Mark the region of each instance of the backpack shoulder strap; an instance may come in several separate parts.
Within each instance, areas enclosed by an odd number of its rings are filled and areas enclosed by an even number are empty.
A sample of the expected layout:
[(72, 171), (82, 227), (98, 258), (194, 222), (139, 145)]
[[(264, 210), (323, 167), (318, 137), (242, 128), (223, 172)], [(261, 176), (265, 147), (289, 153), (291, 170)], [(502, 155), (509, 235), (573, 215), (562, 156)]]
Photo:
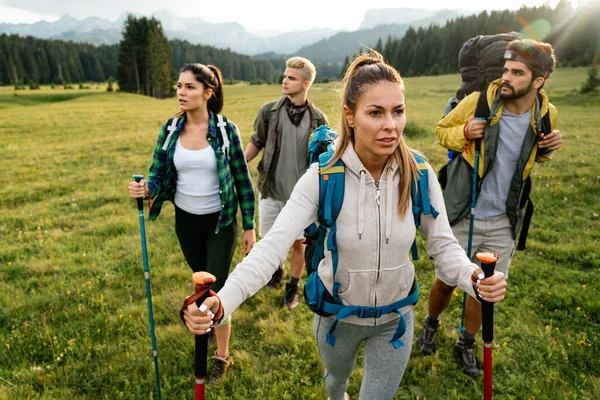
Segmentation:
[[(429, 186), (428, 167), (423, 156), (416, 153), (412, 153), (418, 167), (418, 177), (417, 182), (411, 179), (411, 190), (412, 210), (416, 228), (420, 227), (421, 214), (428, 215), (432, 215), (435, 220), (440, 213), (431, 205), (429, 197)], [(411, 247), (411, 251), (412, 257), (415, 261), (419, 259), (415, 238)]]
[(343, 161), (340, 159), (330, 166), (328, 165), (334, 152), (328, 151), (319, 156), (320, 169), (319, 178), (319, 203), (318, 218), (319, 222), (318, 235), (313, 258), (313, 270), (318, 270), (318, 262), (324, 257), (325, 245), (331, 253), (333, 272), (333, 291), (332, 295), (335, 303), (342, 304), (338, 294), (340, 285), (335, 279), (338, 259), (336, 236), (337, 230), (335, 222), (340, 212), (343, 203), (344, 191), (345, 167)]
[(531, 221), (534, 210), (534, 205), (531, 199), (530, 195), (532, 187), (532, 180), (530, 174), (525, 181), (523, 186), (522, 193), (522, 197), (518, 208), (524, 208), (525, 210), (522, 224), (516, 249), (519, 250), (525, 250), (526, 246), (526, 242)]
[(225, 154), (226, 159), (229, 160), (230, 156), (230, 147), (229, 132), (229, 128), (227, 119), (223, 116), (217, 113), (216, 118), (217, 120), (216, 125), (220, 132), (221, 136), (221, 142), (222, 146), (223, 154)]
[(177, 126), (177, 123), (179, 119), (178, 117), (175, 117), (168, 120), (166, 125), (167, 127), (168, 134), (163, 145), (162, 150), (165, 151), (168, 147), (168, 145), (173, 134)]
[(265, 135), (268, 136), (268, 132), (269, 124), (271, 117), (271, 110), (273, 106), (277, 101), (277, 100), (268, 103), (264, 106), (263, 111), (263, 119), (265, 126)]
[(475, 114), (475, 118), (484, 118), (488, 120), (490, 116), (490, 108), (488, 103), (487, 96), (488, 85), (486, 85), (481, 91), (479, 95), (476, 107)]
[(329, 226), (335, 224), (335, 221), (340, 212), (343, 200), (344, 190), (344, 179), (345, 167), (341, 158), (332, 165), (328, 167), (330, 161), (333, 155), (333, 151), (328, 151), (319, 155), (320, 181), (320, 192), (319, 215), (321, 222)]

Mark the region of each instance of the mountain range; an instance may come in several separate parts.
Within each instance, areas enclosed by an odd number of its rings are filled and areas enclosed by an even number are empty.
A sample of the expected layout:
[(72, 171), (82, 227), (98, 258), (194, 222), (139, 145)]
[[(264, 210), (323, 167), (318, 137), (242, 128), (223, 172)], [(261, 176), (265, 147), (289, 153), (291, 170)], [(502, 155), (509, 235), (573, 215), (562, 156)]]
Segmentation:
[[(284, 56), (292, 54), (303, 55), (318, 63), (339, 63), (348, 54), (363, 46), (374, 47), (378, 38), (401, 37), (409, 26), (427, 26), (432, 23), (444, 24), (447, 20), (475, 12), (464, 10), (443, 10), (431, 11), (422, 9), (402, 8), (388, 9), (368, 10), (358, 30), (350, 32), (326, 28), (315, 28), (304, 31), (264, 34), (251, 34), (240, 24), (235, 22), (223, 23), (212, 23), (197, 17), (179, 17), (165, 9), (156, 11), (151, 15), (160, 21), (168, 38), (186, 40), (194, 44), (210, 45), (219, 48), (228, 48), (239, 53), (265, 58), (265, 53)], [(81, 20), (65, 15), (55, 22), (40, 21), (32, 24), (18, 24), (0, 23), (0, 33), (15, 34), (46, 39), (56, 39), (90, 43), (95, 45), (114, 44), (120, 41), (122, 27), (128, 15), (124, 14), (114, 21), (96, 17), (92, 17)]]

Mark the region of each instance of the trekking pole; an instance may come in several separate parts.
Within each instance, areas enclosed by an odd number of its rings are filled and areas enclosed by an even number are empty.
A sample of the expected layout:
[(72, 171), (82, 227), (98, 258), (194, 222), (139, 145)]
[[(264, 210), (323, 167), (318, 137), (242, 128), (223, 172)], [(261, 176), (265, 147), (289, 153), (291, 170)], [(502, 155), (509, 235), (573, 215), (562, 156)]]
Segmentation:
[[(195, 400), (204, 400), (205, 390), (205, 381), (207, 366), (208, 340), (208, 334), (195, 335)], [(214, 294), (210, 290), (216, 279), (213, 275), (205, 271), (192, 273), (192, 279), (195, 284), (195, 294), (185, 299), (184, 303), (181, 309), (180, 316), (185, 325), (184, 310), (191, 304), (195, 302), (199, 309), (205, 299)]]
[[(477, 184), (479, 160), (481, 145), (481, 139), (477, 139), (475, 145), (475, 158), (473, 170), (472, 189), (469, 230), (467, 255), (470, 260), (472, 256), (472, 241), (474, 225), (477, 194), (476, 192), (477, 188)], [(463, 300), (461, 320), (461, 324), (459, 330), (461, 334), (465, 331), (464, 323), (467, 297), (467, 293), (463, 292)], [(486, 120), (482, 117), (476, 117), (475, 120)]]
[[(158, 359), (155, 332), (150, 282), (150, 276), (148, 264), (148, 260), (146, 242), (146, 238), (143, 207), (143, 198), (138, 198), (137, 200), (139, 219), (143, 260), (148, 308), (150, 329), (152, 344), (152, 349), (154, 361), (156, 386), (157, 394), (159, 400), (161, 399), (160, 380), (158, 364)], [(133, 175), (133, 179), (137, 182), (140, 182), (144, 175)]]
[[(481, 300), (482, 308), (482, 336), (484, 343), (484, 400), (492, 400), (492, 353), (493, 331), (493, 322), (494, 304), (483, 300)], [(477, 254), (477, 258), (481, 261), (481, 267), (484, 271), (485, 279), (493, 275), (496, 264), (498, 258), (498, 254), (482, 252)]]

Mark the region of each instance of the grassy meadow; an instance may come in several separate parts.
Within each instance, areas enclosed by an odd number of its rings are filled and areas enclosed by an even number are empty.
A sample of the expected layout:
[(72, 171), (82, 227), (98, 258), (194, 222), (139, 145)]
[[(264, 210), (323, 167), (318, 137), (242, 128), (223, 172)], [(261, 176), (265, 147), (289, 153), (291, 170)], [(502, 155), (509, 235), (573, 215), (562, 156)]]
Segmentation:
[[(106, 92), (103, 86), (92, 85), (90, 89), (51, 89), (14, 91), (12, 87), (0, 88), (0, 372), (0, 399), (156, 399), (137, 209), (125, 190), (133, 173), (146, 174), (160, 126), (177, 110), (176, 99), (158, 100), (131, 94)], [(600, 158), (600, 93), (581, 95), (577, 90), (588, 74), (584, 68), (556, 70), (546, 87), (557, 109), (565, 147), (556, 153), (552, 162), (535, 166), (532, 196), (536, 208), (526, 250), (515, 254), (506, 300), (495, 308), (494, 393), (497, 399), (591, 399), (600, 397), (600, 248)], [(312, 314), (303, 303), (291, 312), (280, 308), (283, 292), (263, 289), (234, 313), (231, 349), (235, 362), (227, 379), (219, 386), (207, 388), (207, 399), (326, 399), (322, 367), (312, 333)], [(173, 206), (167, 205), (159, 219), (146, 225), (162, 392), (164, 400), (193, 398), (193, 339), (179, 319), (179, 309), (184, 298), (193, 292), (192, 278), (175, 237)], [(422, 357), (415, 349), (395, 399), (482, 399), (483, 377), (471, 379), (458, 370), (453, 351), (463, 298), (460, 292), (443, 315), (436, 354)], [(459, 75), (407, 78), (408, 143), (423, 152), (437, 170), (446, 160), (446, 151), (437, 144), (433, 128), (460, 82)], [(280, 96), (279, 86), (239, 84), (225, 87), (225, 115), (238, 125), (247, 144), (258, 107)], [(335, 83), (314, 85), (308, 96), (338, 125), (340, 96)], [(416, 308), (416, 334), (420, 331), (434, 270), (419, 240), (421, 259), (416, 265), (422, 294)], [(362, 363), (360, 358), (347, 390), (352, 399), (358, 399)], [(255, 179), (257, 160), (249, 164)], [(482, 344), (478, 340), (479, 357), (482, 361)], [(238, 250), (234, 262), (242, 258)]]

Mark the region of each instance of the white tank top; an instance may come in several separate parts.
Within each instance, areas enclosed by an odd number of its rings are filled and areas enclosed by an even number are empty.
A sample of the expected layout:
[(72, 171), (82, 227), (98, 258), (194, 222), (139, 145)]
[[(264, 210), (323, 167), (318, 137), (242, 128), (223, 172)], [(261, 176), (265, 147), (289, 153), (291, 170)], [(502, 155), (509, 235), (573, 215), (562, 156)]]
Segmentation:
[(215, 153), (211, 146), (205, 148), (200, 150), (190, 150), (183, 148), (178, 137), (174, 157), (174, 162), (177, 172), (177, 181), (174, 202), (178, 207), (189, 213), (200, 215), (215, 213), (221, 210), (219, 179), (217, 170)]

